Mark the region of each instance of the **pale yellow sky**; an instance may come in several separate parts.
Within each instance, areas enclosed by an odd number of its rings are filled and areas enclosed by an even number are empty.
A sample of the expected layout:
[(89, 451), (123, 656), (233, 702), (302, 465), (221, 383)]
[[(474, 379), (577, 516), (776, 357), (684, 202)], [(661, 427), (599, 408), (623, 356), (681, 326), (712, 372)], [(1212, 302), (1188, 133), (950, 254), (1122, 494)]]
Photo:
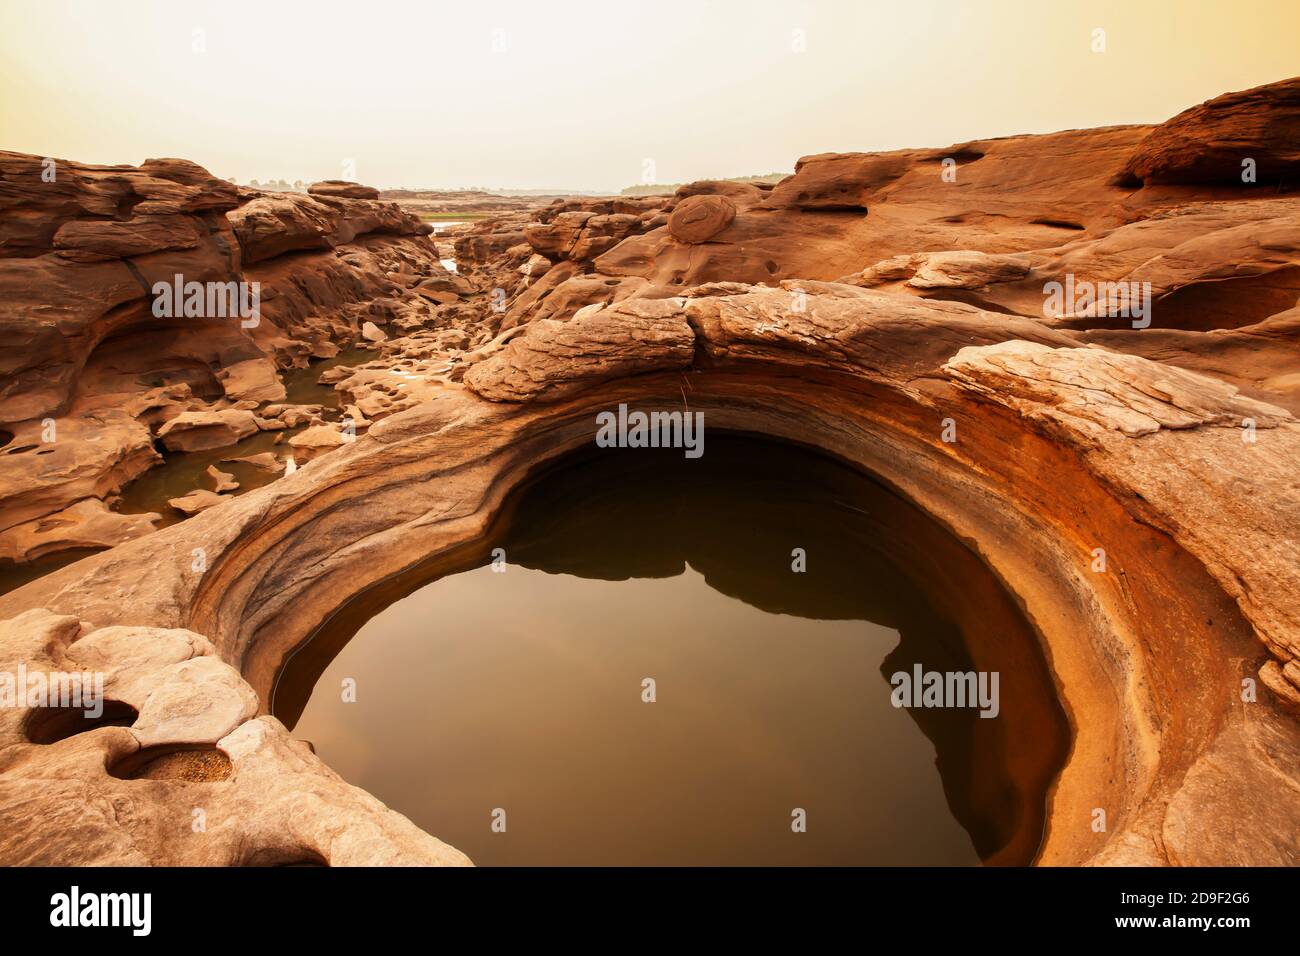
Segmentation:
[[(556, 187), (617, 190), (651, 175), (660, 183), (790, 170), (798, 156), (819, 152), (947, 145), (971, 138), (1111, 124), (1159, 121), (1211, 96), (1300, 74), (1300, 4), (1292, 0), (745, 0), (521, 0), (333, 0), (297, 4), (272, 0), (4, 0), (0, 8), (0, 147), (93, 163), (137, 163), (151, 156), (185, 156), (226, 177), (317, 181), (346, 174), (376, 186)], [(1094, 29), (1105, 30), (1105, 53), (1092, 52)]]

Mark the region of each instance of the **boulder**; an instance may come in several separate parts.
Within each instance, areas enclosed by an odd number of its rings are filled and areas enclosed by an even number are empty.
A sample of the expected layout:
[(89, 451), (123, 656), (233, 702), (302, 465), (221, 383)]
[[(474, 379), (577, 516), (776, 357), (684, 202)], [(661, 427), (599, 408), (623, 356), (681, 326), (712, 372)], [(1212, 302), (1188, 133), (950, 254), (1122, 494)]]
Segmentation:
[(308, 188), (308, 193), (314, 196), (325, 196), (341, 198), (375, 200), (379, 199), (380, 194), (377, 189), (353, 182), (340, 180), (327, 180), (311, 184)]
[(284, 400), (285, 392), (274, 363), (268, 358), (259, 357), (232, 364), (221, 369), (216, 376), (225, 392), (226, 397), (240, 406), (245, 402), (251, 402), (253, 407), (262, 402)]
[(213, 489), (216, 494), (237, 490), (240, 486), (238, 482), (234, 480), (234, 475), (221, 471), (214, 466), (209, 466), (204, 474), (212, 480), (214, 487)]
[(712, 238), (729, 226), (736, 216), (736, 206), (728, 197), (717, 195), (694, 195), (683, 199), (673, 211), (668, 220), (668, 228), (673, 237), (683, 243), (700, 243)]
[(188, 516), (199, 513), (230, 499), (230, 496), (220, 494), (204, 489), (197, 489), (184, 496), (167, 500), (169, 505)]
[(234, 444), (258, 431), (257, 417), (253, 412), (239, 409), (226, 409), (217, 411), (197, 411), (185, 412), (166, 422), (158, 431), (158, 437), (169, 451), (185, 452), (219, 448)]
[(266, 452), (248, 456), (221, 459), (225, 462), (244, 464), (262, 471), (277, 473), (284, 471), (285, 463), (270, 452)]
[(352, 441), (338, 426), (331, 424), (320, 424), (308, 428), (290, 438), (289, 443), (294, 453), (294, 458), (300, 465)]
[(1274, 185), (1284, 181), (1293, 182), (1300, 173), (1300, 76), (1282, 81), (1219, 96), (1183, 112), (1155, 128), (1135, 149), (1124, 168), (1124, 176), (1147, 183), (1213, 184), (1237, 187), (1250, 184), (1242, 177), (1247, 163), (1253, 163), (1254, 185)]

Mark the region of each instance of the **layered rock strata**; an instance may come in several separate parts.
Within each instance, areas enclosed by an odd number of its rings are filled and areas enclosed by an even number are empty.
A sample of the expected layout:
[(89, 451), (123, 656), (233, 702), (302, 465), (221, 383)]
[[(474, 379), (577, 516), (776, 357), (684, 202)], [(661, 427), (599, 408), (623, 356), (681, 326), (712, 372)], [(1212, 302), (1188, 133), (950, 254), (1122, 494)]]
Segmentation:
[[(260, 407), (286, 399), (282, 371), (335, 355), (380, 325), (404, 332), (451, 323), (415, 287), (420, 283), (442, 283), (453, 303), (472, 289), (444, 268), (423, 224), (359, 183), (320, 182), (309, 195), (241, 190), (185, 160), (151, 160), (140, 166), (93, 166), (14, 153), (0, 153), (0, 435), (0, 554), (18, 562), (76, 547), (112, 545), (153, 527), (143, 515), (116, 516), (114, 495), (168, 454), (223, 447), (278, 425), (255, 414)], [(227, 305), (249, 306), (257, 289), (256, 313), (228, 311)], [(190, 288), (201, 290), (190, 307)]]

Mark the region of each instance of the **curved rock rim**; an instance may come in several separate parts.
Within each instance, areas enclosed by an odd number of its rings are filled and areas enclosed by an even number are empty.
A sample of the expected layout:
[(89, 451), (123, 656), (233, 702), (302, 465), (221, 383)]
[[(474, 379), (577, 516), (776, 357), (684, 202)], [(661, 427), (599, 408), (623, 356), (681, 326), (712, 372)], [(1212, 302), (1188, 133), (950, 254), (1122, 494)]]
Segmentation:
[[(1156, 463), (1215, 447), (1214, 403), (1236, 401), (1231, 394), (1186, 397), (1162, 366), (1159, 395), (1146, 410), (1165, 422), (1148, 431), (1070, 422), (1076, 438), (1063, 442), (1060, 395), (1022, 391), (1011, 401), (991, 401), (983, 363), (1005, 369), (1026, 356), (1050, 372), (1051, 362), (1107, 363), (1113, 352), (1015, 341), (954, 351), (944, 338), (969, 320), (994, 321), (968, 306), (926, 305), (939, 366), (909, 357), (906, 369), (888, 369), (856, 347), (874, 335), (914, 335), (891, 302), (885, 320), (860, 313), (810, 348), (807, 328), (768, 329), (763, 314), (711, 312), (729, 304), (707, 295), (700, 299), (647, 304), (642, 328), (608, 312), (568, 323), (542, 323), (474, 367), (475, 391), (458, 387), (376, 425), (367, 436), (282, 480), (169, 529), (69, 567), (0, 600), (0, 617), (22, 607), (48, 606), (94, 622), (189, 629), (209, 637), (217, 655), (241, 672), (264, 710), (270, 685), (283, 660), (337, 608), (364, 589), (432, 556), (450, 564), (481, 539), (506, 498), (535, 468), (593, 439), (596, 413), (620, 404), (704, 411), (709, 425), (810, 445), (876, 475), (969, 544), (1017, 598), (1038, 633), (1075, 735), (1074, 749), (1052, 793), (1040, 864), (1294, 862), (1297, 803), (1283, 792), (1259, 801), (1259, 775), (1286, 776), (1279, 756), (1297, 747), (1296, 726), (1265, 697), (1253, 705), (1238, 700), (1239, 683), (1267, 656), (1254, 638), (1262, 628), (1252, 606), (1228, 592), (1212, 561), (1125, 481), (1146, 480), (1146, 471), (1111, 467), (1139, 446)], [(481, 395), (498, 371), (522, 394), (521, 373), (545, 399), (488, 401)], [(1113, 574), (1096, 573), (1092, 545), (1105, 540)], [(1290, 444), (1300, 430), (1284, 412), (1272, 426)], [(201, 576), (188, 572), (190, 553), (206, 545), (208, 564)], [(803, 321), (827, 324), (843, 303), (830, 302)], [(959, 441), (941, 441), (939, 422), (959, 422)], [(134, 570), (146, 553), (159, 571), (146, 581)], [(537, 359), (558, 349), (569, 358), (559, 369)], [(1198, 408), (1196, 421), (1169, 424), (1189, 404)], [(328, 862), (343, 862), (332, 846), (311, 847)], [(423, 857), (418, 842), (384, 851)], [(1121, 423), (1133, 425), (1134, 404), (1122, 404)], [(1241, 824), (1216, 839), (1225, 815)], [(628, 361), (610, 366), (610, 347)]]

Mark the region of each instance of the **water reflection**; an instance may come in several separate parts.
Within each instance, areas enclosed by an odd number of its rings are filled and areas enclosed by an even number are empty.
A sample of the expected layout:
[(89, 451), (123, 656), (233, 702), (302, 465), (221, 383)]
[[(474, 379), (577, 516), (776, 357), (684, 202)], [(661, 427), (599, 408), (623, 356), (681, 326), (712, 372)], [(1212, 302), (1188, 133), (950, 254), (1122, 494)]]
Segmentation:
[[(273, 709), (337, 771), (483, 864), (1026, 864), (1041, 842), (1046, 792), (1069, 750), (1069, 730), (1033, 635), (1000, 584), (965, 548), (922, 513), (856, 471), (805, 450), (748, 438), (711, 435), (705, 458), (687, 462), (679, 452), (642, 450), (589, 452), (530, 483), (462, 574), (431, 564), (375, 589), (348, 604), (283, 670)], [(926, 670), (999, 671), (1001, 715), (981, 720), (972, 709), (894, 709), (888, 676), (917, 664)], [(503, 548), (509, 565), (503, 574), (489, 566), (493, 548)], [(791, 832), (793, 809), (807, 811), (807, 832)], [(489, 829), (494, 808), (506, 810), (506, 833)], [(807, 554), (807, 571), (791, 572), (794, 548)], [(656, 702), (642, 702), (646, 677), (655, 679)], [(342, 700), (346, 679), (355, 680), (356, 702)]]

